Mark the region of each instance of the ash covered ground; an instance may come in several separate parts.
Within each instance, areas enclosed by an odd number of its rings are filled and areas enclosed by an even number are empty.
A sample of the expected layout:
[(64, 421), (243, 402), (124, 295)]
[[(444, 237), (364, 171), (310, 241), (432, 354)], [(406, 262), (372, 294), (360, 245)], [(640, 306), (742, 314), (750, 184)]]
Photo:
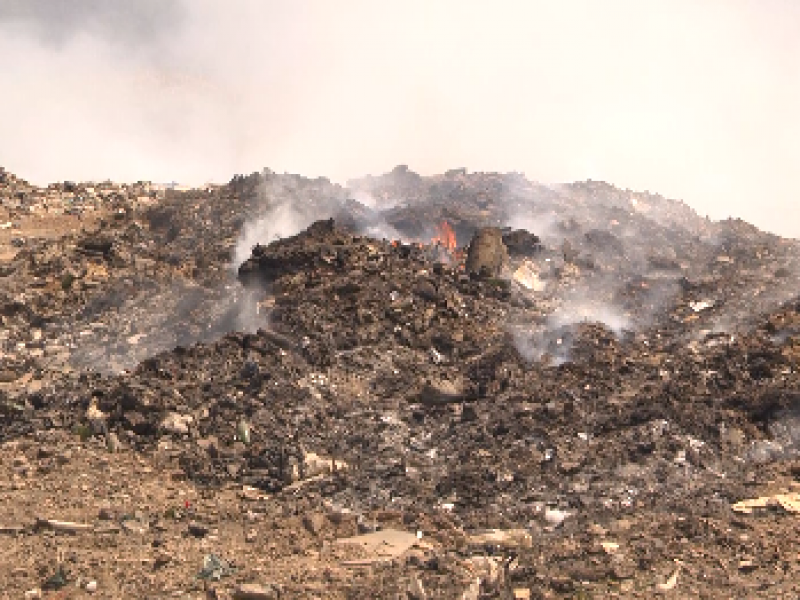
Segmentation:
[(203, 189), (180, 190), (151, 184), (59, 183), (42, 189), (0, 170), (0, 580), (8, 597), (416, 598), (797, 597), (800, 568), (800, 375), (800, 245), (738, 221), (710, 222), (680, 202), (591, 181), (547, 187), (518, 174), (468, 173), (464, 168), (425, 178), (400, 165), (388, 174), (339, 184), (266, 170)]

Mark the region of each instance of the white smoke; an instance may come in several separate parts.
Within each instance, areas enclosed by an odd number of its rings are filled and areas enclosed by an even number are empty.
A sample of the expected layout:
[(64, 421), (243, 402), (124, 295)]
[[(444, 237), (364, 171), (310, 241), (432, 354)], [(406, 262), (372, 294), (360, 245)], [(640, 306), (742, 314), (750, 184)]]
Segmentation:
[(249, 258), (253, 247), (257, 244), (265, 245), (282, 238), (289, 237), (300, 232), (309, 226), (317, 217), (301, 210), (299, 203), (286, 199), (278, 199), (275, 204), (268, 206), (263, 213), (254, 220), (245, 223), (234, 250), (232, 267), (236, 268)]
[[(0, 105), (0, 164), (38, 184), (59, 179), (177, 181), (199, 184), (265, 165), (284, 171), (325, 173), (339, 181), (401, 162), (411, 162), (423, 173), (438, 173), (455, 164), (483, 171), (519, 170), (547, 181), (571, 181), (592, 177), (684, 198), (716, 219), (734, 213), (765, 227), (798, 236), (798, 220), (789, 218), (795, 205), (794, 179), (800, 86), (796, 77), (800, 55), (794, 30), (800, 3), (779, 1), (768, 11), (745, 1), (633, 3), (628, 0), (568, 3), (536, 2), (348, 2), (346, 11), (338, 3), (187, 0), (69, 0), (4, 0), (0, 2), (0, 56), (5, 57)], [(682, 33), (682, 47), (664, 52), (678, 28)]]
[(579, 323), (602, 323), (617, 335), (630, 328), (632, 323), (631, 316), (623, 312), (617, 307), (603, 303), (597, 303), (585, 298), (570, 298), (550, 317), (555, 328), (575, 325)]
[(572, 346), (571, 341), (579, 326), (583, 324), (600, 323), (619, 336), (633, 327), (633, 318), (618, 307), (604, 302), (590, 300), (584, 293), (588, 291), (585, 287), (579, 294), (573, 293), (553, 312), (545, 320), (543, 324), (532, 327), (512, 326), (512, 334), (519, 352), (527, 361), (537, 361), (547, 357), (557, 366), (569, 360)]

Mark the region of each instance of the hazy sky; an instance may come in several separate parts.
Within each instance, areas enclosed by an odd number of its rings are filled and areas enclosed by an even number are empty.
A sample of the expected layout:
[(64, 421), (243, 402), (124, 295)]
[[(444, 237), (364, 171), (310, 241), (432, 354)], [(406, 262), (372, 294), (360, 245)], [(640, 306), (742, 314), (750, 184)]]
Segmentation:
[(590, 178), (679, 198), (716, 219), (735, 215), (778, 233), (800, 237), (800, 194), (794, 180), (800, 168), (800, 8), (798, 0), (561, 0), (557, 1), (377, 0), (0, 0), (0, 165), (36, 183), (67, 179), (149, 180), (200, 183), (267, 168), (344, 181), (351, 176), (383, 173), (401, 162), (424, 174), (464, 166), (471, 170), (524, 171), (529, 178), (552, 183)]

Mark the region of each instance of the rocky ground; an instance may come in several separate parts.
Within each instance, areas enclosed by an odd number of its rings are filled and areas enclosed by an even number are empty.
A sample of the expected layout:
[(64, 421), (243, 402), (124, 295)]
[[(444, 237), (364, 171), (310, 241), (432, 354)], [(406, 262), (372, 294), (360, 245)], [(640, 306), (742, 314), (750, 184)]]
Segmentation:
[(401, 165), (389, 174), (338, 184), (265, 170), (218, 186), (182, 191), (161, 186), (63, 183), (41, 189), (0, 170), (0, 579), (5, 597), (506, 598), (797, 597), (800, 578), (800, 375), (800, 246), (737, 221), (709, 222), (680, 202), (591, 181), (548, 188), (516, 174), (451, 172), (423, 178)]

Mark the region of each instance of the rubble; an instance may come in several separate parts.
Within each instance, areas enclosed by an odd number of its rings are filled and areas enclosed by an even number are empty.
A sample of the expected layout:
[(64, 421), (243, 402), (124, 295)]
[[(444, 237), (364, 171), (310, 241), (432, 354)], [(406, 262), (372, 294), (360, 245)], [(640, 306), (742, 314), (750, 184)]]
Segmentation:
[[(425, 178), (400, 167), (387, 175), (349, 182), (347, 187), (267, 170), (204, 189), (179, 191), (141, 183), (132, 185), (67, 183), (39, 189), (5, 172), (0, 187), (0, 239), (0, 523), (4, 523), (0, 577), (17, 596), (42, 587), (54, 573), (115, 598), (213, 591), (218, 596), (254, 593), (285, 597), (488, 597), (651, 596), (656, 592), (719, 597), (792, 595), (800, 566), (793, 486), (799, 472), (800, 246), (733, 220), (715, 223), (699, 217), (682, 203), (594, 182), (545, 187), (516, 174), (450, 172)], [(53, 542), (71, 530), (69, 572), (54, 571), (60, 560)], [(275, 230), (278, 215), (293, 223), (287, 230)]]
[(739, 513), (750, 514), (771, 507), (778, 507), (787, 512), (796, 514), (800, 512), (800, 493), (788, 493), (739, 501), (732, 506), (732, 510)]
[(353, 566), (358, 565), (371, 564), (377, 562), (391, 561), (400, 557), (419, 542), (416, 534), (392, 529), (387, 529), (349, 538), (341, 538), (335, 541), (338, 546), (354, 546), (363, 557), (344, 561), (344, 564)]
[(92, 525), (84, 523), (79, 523), (50, 519), (38, 519), (36, 523), (36, 528), (47, 528), (56, 531), (71, 533), (76, 533), (85, 531), (89, 531), (92, 529)]
[(469, 536), (469, 543), (475, 546), (491, 546), (508, 549), (519, 548), (529, 548), (534, 544), (530, 532), (524, 529), (504, 530), (493, 529), (487, 531), (474, 533)]

